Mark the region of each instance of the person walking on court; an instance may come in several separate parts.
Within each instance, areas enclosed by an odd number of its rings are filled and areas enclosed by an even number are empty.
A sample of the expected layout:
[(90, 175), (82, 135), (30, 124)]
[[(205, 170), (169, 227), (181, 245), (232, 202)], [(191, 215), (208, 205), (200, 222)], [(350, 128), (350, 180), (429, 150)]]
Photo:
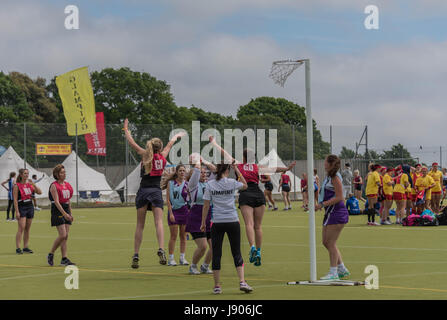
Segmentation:
[[(3, 182), (2, 181), (2, 186), (7, 190), (8, 194), (8, 203), (7, 210), (6, 221), (14, 221), (15, 219), (15, 211), (13, 195), (13, 187), (15, 183), (15, 179), (16, 173), (14, 172), (10, 172), (9, 177), (8, 179)], [(11, 218), (9, 218), (9, 214), (11, 210)], [(5, 184), (8, 184), (8, 187), (5, 186)]]
[(352, 191), (352, 185), (353, 175), (350, 164), (348, 163), (345, 164), (345, 168), (342, 172), (341, 174), (343, 181), (342, 179), (343, 187), (343, 194), (346, 200), (347, 199), (349, 198), (349, 195)]
[(248, 293), (253, 290), (246, 282), (244, 276), (244, 264), (241, 252), (241, 242), (240, 225), (237, 211), (235, 205), (235, 190), (247, 190), (247, 182), (239, 170), (237, 164), (232, 166), (240, 182), (228, 177), (229, 175), (231, 166), (228, 164), (217, 164), (216, 178), (208, 183), (205, 193), (203, 197), (204, 201), (202, 215), (201, 231), (206, 232), (206, 221), (211, 203), (213, 204), (213, 208), (211, 232), (211, 239), (213, 256), (212, 259), (212, 266), (214, 281), (213, 294), (222, 294), (220, 279), (221, 262), (223, 241), (226, 232), (229, 240), (234, 263), (239, 279), (239, 284), (240, 290)]
[[(13, 188), (14, 207), (16, 208), (16, 218), (18, 222), (18, 230), (16, 236), (16, 254), (30, 253), (34, 253), (29, 247), (30, 230), (34, 216), (34, 207), (31, 199), (32, 193), (42, 194), (42, 192), (29, 178), (29, 171), (26, 169), (20, 169), (16, 182)], [(23, 252), (20, 248), (20, 245), (22, 238), (23, 235)]]
[(336, 243), (345, 225), (349, 220), (349, 213), (345, 206), (343, 193), (342, 178), (338, 172), (340, 168), (340, 159), (335, 155), (328, 155), (324, 163), (327, 176), (323, 183), (318, 200), (318, 204), (315, 209), (318, 210), (325, 208), (325, 214), (323, 222), (323, 228), (322, 232), (323, 244), (328, 251), (330, 260), (330, 272), (326, 275), (319, 279), (324, 280), (337, 280), (349, 276), (350, 273), (343, 263), (341, 254)]
[(65, 167), (60, 163), (53, 168), (53, 177), (56, 181), (51, 184), (49, 190), (49, 199), (51, 203), (51, 226), (56, 228), (58, 232), (58, 236), (54, 242), (50, 252), (47, 257), (47, 261), (50, 266), (54, 266), (54, 255), (56, 250), (60, 247), (62, 257), (60, 266), (76, 265), (67, 258), (67, 244), (70, 227), (73, 221), (70, 199), (73, 197), (73, 187), (65, 180), (66, 176)]

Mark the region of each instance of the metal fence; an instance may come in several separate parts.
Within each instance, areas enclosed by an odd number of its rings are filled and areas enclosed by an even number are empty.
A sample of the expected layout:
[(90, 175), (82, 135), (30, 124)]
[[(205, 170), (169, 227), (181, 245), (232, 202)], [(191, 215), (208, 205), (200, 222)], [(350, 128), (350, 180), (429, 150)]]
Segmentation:
[[(135, 182), (127, 179), (138, 179), (137, 174), (130, 177), (140, 162), (140, 157), (128, 144), (124, 136), (121, 124), (105, 124), (106, 138), (106, 156), (97, 156), (87, 155), (87, 145), (84, 136), (68, 136), (66, 124), (18, 123), (0, 125), (0, 146), (7, 148), (12, 147), (23, 162), (23, 168), (27, 164), (40, 172), (44, 172), (51, 177), (54, 165), (65, 162), (67, 156), (39, 156), (36, 152), (36, 143), (71, 143), (74, 151), (85, 165), (104, 175), (110, 190), (99, 190), (92, 188), (75, 186), (80, 196), (77, 200), (83, 200), (82, 192), (90, 192), (94, 190), (102, 192), (109, 191), (117, 192), (120, 202), (131, 202), (133, 198), (129, 185)], [(200, 124), (199, 128), (190, 124), (173, 124), (135, 125), (131, 124), (129, 128), (136, 143), (144, 148), (148, 139), (155, 137), (160, 138), (166, 146), (171, 135), (175, 130), (182, 129), (188, 133), (187, 137), (188, 141), (184, 143), (188, 154), (194, 151), (201, 151), (209, 144), (208, 135), (220, 136), (222, 148), (224, 146), (224, 138), (229, 135), (232, 147), (231, 153), (235, 158), (254, 139), (258, 162), (274, 148), (285, 165), (297, 159), (297, 164), (292, 173), (299, 177), (306, 171), (306, 133), (305, 128), (292, 125), (256, 125), (234, 126), (208, 125)], [(359, 126), (353, 129), (357, 133), (351, 135), (351, 140), (345, 135), (342, 142), (339, 136), (335, 134), (329, 138), (324, 128), (314, 133), (315, 167), (320, 177), (324, 177), (324, 157), (331, 151), (337, 153), (337, 147), (343, 144), (349, 146), (354, 145), (363, 128)], [(243, 144), (237, 144), (236, 138), (230, 136), (235, 132), (243, 135)], [(293, 188), (292, 200), (299, 198), (299, 184)], [(76, 177), (83, 178), (76, 163)], [(367, 165), (358, 165), (363, 174)], [(7, 179), (7, 173), (2, 171), (2, 176), (2, 181)]]

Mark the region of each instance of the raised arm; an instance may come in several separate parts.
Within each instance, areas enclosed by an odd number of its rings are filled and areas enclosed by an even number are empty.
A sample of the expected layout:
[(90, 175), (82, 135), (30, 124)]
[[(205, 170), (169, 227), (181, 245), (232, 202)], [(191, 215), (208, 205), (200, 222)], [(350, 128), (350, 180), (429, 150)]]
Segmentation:
[(134, 140), (131, 135), (130, 131), (128, 129), (128, 119), (125, 119), (124, 124), (124, 128), (123, 128), (125, 135), (126, 138), (129, 144), (139, 155), (143, 155), (145, 151), (145, 149), (141, 148)]
[(210, 136), (209, 139), (210, 143), (219, 150), (226, 160), (230, 162), (231, 163), (240, 163), (236, 160), (226, 151), (219, 145), (218, 145), (213, 136)]
[(161, 153), (165, 159), (168, 155), (173, 145), (174, 145), (178, 138), (179, 138), (186, 135), (186, 133), (184, 132), (180, 132), (173, 136), (171, 139), (162, 151)]
[(210, 162), (209, 162), (202, 157), (200, 157), (202, 164), (203, 164), (212, 172), (216, 172), (217, 170), (216, 166)]
[(188, 190), (191, 195), (197, 188), (200, 180), (201, 168), (200, 163), (192, 154), (190, 157), (190, 164), (194, 165), (194, 168), (192, 168), (193, 171), (188, 183)]
[(296, 161), (294, 161), (287, 167), (269, 167), (265, 165), (258, 165), (259, 170), (260, 174), (270, 174), (277, 173), (281, 172), (284, 173), (291, 170), (296, 164)]

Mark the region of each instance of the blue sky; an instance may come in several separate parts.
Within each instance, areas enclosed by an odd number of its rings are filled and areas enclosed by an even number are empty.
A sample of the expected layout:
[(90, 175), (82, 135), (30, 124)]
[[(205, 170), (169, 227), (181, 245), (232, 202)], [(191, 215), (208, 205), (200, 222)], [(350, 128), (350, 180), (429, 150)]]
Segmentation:
[[(170, 84), (177, 104), (183, 106), (195, 105), (209, 111), (235, 115), (239, 106), (258, 96), (281, 96), (304, 106), (303, 71), (298, 68), (282, 89), (274, 85), (268, 75), (272, 60), (309, 57), (312, 62), (312, 91), (313, 117), (322, 126), (355, 126), (354, 130), (339, 130), (338, 144), (354, 148), (365, 124), (370, 128), (370, 148), (379, 150), (399, 142), (415, 150), (421, 145), (436, 148), (445, 143), (441, 131), (447, 116), (445, 90), (447, 82), (447, 0), (312, 0), (231, 0), (221, 1), (199, 0), (69, 0), (2, 0), (0, 9), (0, 38), (2, 42), (0, 53), (0, 69), (6, 72), (17, 71), (49, 79), (56, 75), (86, 65), (92, 70), (100, 70), (105, 67), (129, 67), (135, 70), (148, 72)], [(80, 30), (64, 30), (64, 7), (69, 4), (78, 5), (80, 12)], [(363, 24), (365, 17), (364, 8), (371, 3), (379, 7), (380, 30), (366, 30)], [(410, 128), (416, 118), (420, 127), (427, 128), (423, 135)], [(436, 116), (420, 117), (420, 112)]]
[[(238, 37), (257, 36), (263, 36), (275, 39), (279, 44), (287, 46), (291, 43), (298, 42), (308, 45), (322, 53), (330, 54), (335, 53), (359, 53), (379, 45), (394, 44), (422, 40), (445, 41), (447, 37), (447, 13), (442, 10), (419, 14), (408, 5), (408, 0), (391, 0), (394, 4), (394, 8), (380, 8), (380, 30), (366, 30), (363, 26), (363, 22), (366, 16), (363, 11), (365, 6), (359, 0), (359, 4), (347, 9), (317, 7), (304, 10), (279, 6), (266, 8), (244, 7), (216, 17), (206, 23), (206, 32), (230, 34)], [(78, 6), (82, 13), (94, 18), (114, 17), (131, 24), (137, 21), (143, 21), (149, 25), (155, 24), (172, 19), (176, 19), (175, 4), (157, 0), (148, 1), (100, 0), (73, 0), (68, 2)], [(67, 4), (57, 0), (44, 0), (61, 9)], [(367, 3), (374, 4), (378, 1), (371, 1)]]

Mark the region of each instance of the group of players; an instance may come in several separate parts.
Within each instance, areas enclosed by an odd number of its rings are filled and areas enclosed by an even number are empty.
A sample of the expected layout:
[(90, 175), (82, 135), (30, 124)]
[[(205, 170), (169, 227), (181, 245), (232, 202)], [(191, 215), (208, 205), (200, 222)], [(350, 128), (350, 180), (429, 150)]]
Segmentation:
[[(189, 265), (185, 258), (186, 242), (186, 233), (190, 233), (196, 245), (189, 270), (190, 274), (212, 273), (214, 278), (213, 294), (222, 294), (220, 279), (222, 248), (225, 232), (228, 237), (234, 262), (239, 279), (240, 290), (247, 293), (253, 290), (246, 282), (244, 276), (244, 262), (241, 252), (241, 240), (239, 219), (235, 204), (236, 191), (239, 191), (238, 204), (245, 223), (245, 230), (250, 248), (248, 260), (256, 266), (261, 266), (262, 224), (266, 201), (265, 195), (258, 186), (262, 181), (269, 190), (269, 176), (282, 171), (280, 186), (287, 194), (290, 190), (288, 177), (285, 173), (295, 167), (295, 161), (287, 167), (270, 167), (254, 164), (255, 154), (248, 149), (244, 150), (242, 164), (236, 160), (210, 137), (210, 143), (223, 154), (224, 163), (213, 164), (206, 161), (198, 154), (192, 154), (189, 158), (192, 169), (187, 172), (184, 164), (177, 165), (174, 172), (166, 174), (166, 158), (172, 146), (182, 134), (174, 135), (165, 147), (158, 137), (147, 141), (145, 148), (141, 148), (132, 138), (126, 118), (124, 122), (124, 134), (130, 145), (141, 157), (141, 182), (136, 197), (137, 221), (134, 242), (134, 253), (131, 260), (131, 268), (138, 268), (140, 261), (139, 253), (142, 241), (147, 211), (152, 210), (159, 248), (157, 254), (161, 265), (176, 266), (174, 252), (176, 240), (180, 233), (180, 265)], [(349, 215), (344, 204), (341, 177), (338, 172), (340, 168), (340, 159), (333, 154), (325, 159), (326, 178), (319, 194), (316, 210), (325, 209), (326, 213), (323, 222), (323, 245), (327, 248), (330, 259), (330, 273), (320, 279), (333, 280), (349, 276), (349, 271), (344, 265), (336, 243)], [(49, 198), (51, 202), (51, 225), (57, 227), (58, 235), (52, 246), (47, 258), (49, 266), (53, 266), (55, 251), (60, 247), (62, 255), (61, 265), (74, 265), (67, 257), (67, 246), (68, 236), (73, 219), (70, 200), (73, 195), (73, 188), (65, 179), (65, 168), (60, 164), (53, 169), (54, 181), (49, 188)], [(43, 194), (33, 181), (28, 179), (28, 170), (22, 168), (12, 187), (12, 195), (19, 227), (16, 238), (17, 253), (32, 252), (28, 247), (29, 235), (34, 209), (31, 199), (33, 193)], [(170, 236), (167, 258), (164, 248), (163, 203), (162, 189), (166, 189), (167, 219)], [(238, 180), (230, 178), (230, 169), (233, 169)], [(20, 249), (22, 234), (24, 239), (24, 250)], [(199, 262), (204, 256), (204, 260), (199, 269)], [(291, 208), (290, 203), (286, 203), (287, 208)]]
[[(407, 165), (400, 165), (395, 168), (390, 167), (388, 168), (375, 164), (370, 164), (366, 184), (366, 188), (365, 192), (368, 200), (368, 205), (367, 212), (369, 225), (379, 225), (375, 220), (376, 213), (375, 208), (377, 202), (381, 202), (380, 217), (382, 225), (392, 224), (389, 220), (389, 213), (394, 201), (396, 204), (396, 224), (402, 224), (403, 218), (413, 213), (420, 214), (424, 209), (428, 209), (437, 214), (441, 212), (441, 200), (443, 192), (443, 174), (438, 168), (438, 164), (433, 162), (430, 172), (426, 166), (418, 164), (414, 167)], [(354, 178), (355, 189), (359, 183)]]
[[(17, 179), (15, 172), (11, 172), (9, 179), (2, 183), (3, 187), (8, 191), (7, 221), (17, 220), (18, 224), (18, 229), (16, 235), (16, 254), (33, 253), (33, 250), (29, 248), (29, 238), (35, 210), (41, 210), (36, 205), (35, 194), (42, 194), (42, 190), (36, 185), (40, 180), (35, 176), (29, 180), (29, 171), (23, 168), (18, 171)], [(60, 247), (62, 255), (60, 266), (75, 265), (67, 258), (67, 245), (68, 235), (73, 218), (71, 212), (70, 200), (73, 194), (73, 188), (65, 179), (65, 169), (63, 165), (57, 164), (53, 170), (53, 176), (55, 180), (50, 186), (48, 193), (49, 199), (51, 202), (51, 226), (55, 226), (58, 232), (58, 237), (54, 241), (47, 259), (50, 266), (54, 266), (54, 253)], [(23, 250), (20, 245), (23, 239)], [(12, 218), (8, 218), (11, 210)], [(8, 187), (4, 186), (8, 183)]]

